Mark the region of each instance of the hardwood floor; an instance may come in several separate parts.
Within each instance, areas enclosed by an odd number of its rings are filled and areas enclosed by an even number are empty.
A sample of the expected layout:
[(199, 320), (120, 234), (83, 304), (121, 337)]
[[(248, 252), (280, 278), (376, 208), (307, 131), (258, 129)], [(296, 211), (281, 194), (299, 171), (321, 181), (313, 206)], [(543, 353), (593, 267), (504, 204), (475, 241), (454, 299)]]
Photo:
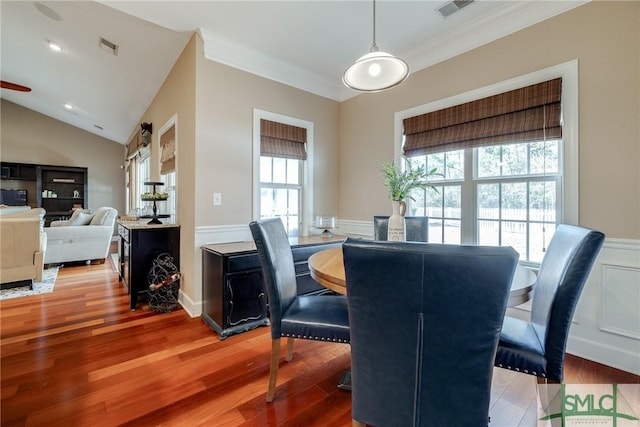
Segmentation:
[[(1, 337), (1, 426), (156, 426), (351, 426), (350, 393), (335, 388), (341, 373), (349, 367), (349, 345), (297, 340), (293, 361), (281, 363), (275, 402), (267, 405), (265, 398), (269, 369), (270, 339), (268, 328), (260, 328), (222, 341), (198, 318), (190, 319), (182, 309), (169, 314), (154, 313), (141, 304), (135, 312), (129, 311), (128, 298), (109, 261), (101, 265), (66, 266), (60, 269), (53, 293), (7, 300), (0, 302)], [(492, 393), (491, 427), (536, 426), (535, 378), (496, 368)], [(574, 357), (568, 357), (567, 383), (640, 383), (639, 377)]]

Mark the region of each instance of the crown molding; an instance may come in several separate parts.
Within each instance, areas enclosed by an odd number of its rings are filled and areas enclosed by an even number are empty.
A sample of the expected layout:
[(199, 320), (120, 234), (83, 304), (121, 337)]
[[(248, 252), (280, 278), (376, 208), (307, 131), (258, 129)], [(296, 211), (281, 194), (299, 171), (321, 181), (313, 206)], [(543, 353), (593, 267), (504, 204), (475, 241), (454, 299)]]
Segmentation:
[[(506, 2), (505, 6), (496, 11), (492, 10), (480, 16), (462, 29), (458, 28), (442, 32), (423, 43), (398, 55), (408, 62), (412, 73), (436, 64), (533, 25), (587, 3), (592, 0), (574, 0), (572, 1), (520, 1)], [(240, 43), (222, 37), (208, 30), (201, 28), (197, 30), (203, 41), (205, 58), (293, 87), (330, 99), (341, 102), (360, 94), (344, 86), (339, 78), (333, 81), (311, 71), (274, 58)]]
[(421, 70), (506, 36), (587, 3), (592, 0), (577, 0), (573, 1), (521, 1), (509, 2), (497, 11), (489, 11), (475, 19), (463, 29), (452, 29), (443, 32), (410, 50), (404, 52), (399, 55), (407, 60), (414, 71)]
[(198, 32), (204, 43), (204, 54), (205, 58), (293, 87), (324, 97), (334, 100), (339, 101), (339, 91), (341, 82), (335, 83), (313, 72), (291, 64), (273, 58), (247, 46), (222, 37), (206, 29), (199, 28)]

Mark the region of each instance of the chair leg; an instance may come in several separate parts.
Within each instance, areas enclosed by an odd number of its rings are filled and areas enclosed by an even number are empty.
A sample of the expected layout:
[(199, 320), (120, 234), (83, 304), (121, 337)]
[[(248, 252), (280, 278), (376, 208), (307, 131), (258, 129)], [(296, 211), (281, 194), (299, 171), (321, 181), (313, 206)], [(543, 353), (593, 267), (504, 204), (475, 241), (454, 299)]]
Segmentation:
[(272, 339), (272, 347), (270, 369), (270, 375), (268, 389), (266, 399), (267, 402), (272, 402), (274, 398), (275, 391), (278, 372), (279, 359), (280, 353), (280, 338), (275, 338), (277, 339)]
[(366, 424), (358, 421), (354, 419), (352, 419), (352, 427), (366, 427)]
[(286, 360), (287, 362), (292, 360), (293, 353), (294, 347), (294, 338), (288, 338), (287, 343), (287, 349)]
[(560, 383), (546, 378), (541, 377), (537, 377), (537, 383), (536, 387), (538, 398), (539, 412), (548, 413), (549, 410), (549, 406), (553, 400), (558, 394), (560, 390)]

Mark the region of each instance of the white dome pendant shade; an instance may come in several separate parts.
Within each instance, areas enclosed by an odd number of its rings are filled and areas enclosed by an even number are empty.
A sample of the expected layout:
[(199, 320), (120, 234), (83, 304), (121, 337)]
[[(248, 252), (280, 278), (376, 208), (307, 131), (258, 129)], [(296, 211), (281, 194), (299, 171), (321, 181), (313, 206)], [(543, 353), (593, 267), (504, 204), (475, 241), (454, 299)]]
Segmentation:
[(409, 74), (409, 68), (406, 62), (388, 53), (375, 50), (362, 56), (352, 65), (346, 70), (343, 76), (343, 81), (345, 85), (353, 89), (364, 92), (373, 92), (385, 90), (395, 86), (399, 84), (407, 78)]
[(357, 59), (343, 74), (343, 83), (347, 86), (355, 90), (363, 92), (375, 92), (385, 90), (395, 86), (399, 84), (407, 78), (409, 74), (409, 69), (408, 65), (405, 61), (386, 52), (379, 51), (375, 41), (375, 0), (373, 0), (373, 41), (370, 52)]

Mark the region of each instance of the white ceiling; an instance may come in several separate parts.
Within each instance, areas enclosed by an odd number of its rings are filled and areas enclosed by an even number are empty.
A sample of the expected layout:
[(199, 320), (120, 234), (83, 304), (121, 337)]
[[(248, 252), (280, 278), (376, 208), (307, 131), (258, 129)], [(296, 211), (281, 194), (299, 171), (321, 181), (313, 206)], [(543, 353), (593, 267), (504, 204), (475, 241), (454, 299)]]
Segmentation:
[[(341, 1), (157, 1), (2, 1), (0, 5), (1, 79), (31, 87), (33, 92), (26, 93), (2, 89), (2, 98), (117, 142), (125, 144), (193, 32), (199, 31), (205, 41), (205, 54), (208, 58), (338, 101), (345, 100), (357, 93), (343, 86), (341, 80), (342, 73), (356, 58), (368, 52), (372, 41), (372, 3), (367, 0)], [(567, 1), (501, 1), (479, 0), (445, 19), (436, 11), (446, 1), (377, 0), (376, 41), (380, 49), (402, 57), (414, 72), (585, 3), (585, 0)], [(114, 56), (99, 47), (100, 36), (118, 45), (118, 55)], [(63, 45), (63, 51), (57, 54), (48, 48), (47, 39)], [(69, 112), (62, 106), (67, 102), (75, 109)]]

